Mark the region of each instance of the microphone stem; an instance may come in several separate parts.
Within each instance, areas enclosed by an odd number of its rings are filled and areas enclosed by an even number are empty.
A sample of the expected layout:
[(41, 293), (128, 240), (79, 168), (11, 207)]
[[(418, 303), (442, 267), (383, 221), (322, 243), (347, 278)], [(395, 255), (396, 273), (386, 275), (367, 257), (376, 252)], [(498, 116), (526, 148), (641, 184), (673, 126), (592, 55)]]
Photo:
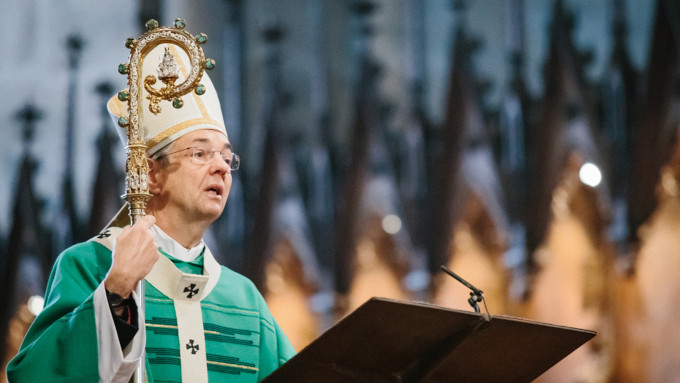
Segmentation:
[(451, 276), (467, 287), (474, 292), (475, 295), (482, 296), (482, 291), (478, 289), (449, 269), (446, 266), (442, 265), (440, 267), (443, 271)]

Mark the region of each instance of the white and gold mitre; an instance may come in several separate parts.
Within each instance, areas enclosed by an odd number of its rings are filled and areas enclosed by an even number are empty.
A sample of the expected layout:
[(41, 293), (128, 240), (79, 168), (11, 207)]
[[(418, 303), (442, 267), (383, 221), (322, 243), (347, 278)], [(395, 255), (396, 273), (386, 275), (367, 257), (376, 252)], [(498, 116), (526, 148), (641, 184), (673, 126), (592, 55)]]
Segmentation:
[[(141, 124), (144, 134), (143, 138), (147, 146), (147, 156), (152, 155), (173, 141), (190, 132), (201, 129), (217, 130), (227, 135), (220, 105), (216, 90), (207, 73), (204, 72), (200, 82), (204, 86), (205, 93), (200, 96), (193, 91), (181, 97), (184, 105), (180, 108), (174, 108), (171, 102), (162, 102), (158, 105), (163, 109), (157, 114), (152, 113), (149, 108), (150, 101), (148, 92), (144, 87), (140, 87), (143, 99), (140, 118)], [(164, 43), (154, 47), (144, 58), (141, 75), (142, 79), (149, 75), (160, 77), (176, 71), (178, 77), (175, 84), (180, 84), (189, 76), (191, 68), (189, 58), (185, 51), (176, 45)], [(119, 118), (128, 116), (127, 102), (120, 101), (117, 96), (113, 96), (107, 104), (107, 108), (114, 122), (118, 134), (124, 145), (127, 145), (127, 128), (121, 128), (118, 123)]]

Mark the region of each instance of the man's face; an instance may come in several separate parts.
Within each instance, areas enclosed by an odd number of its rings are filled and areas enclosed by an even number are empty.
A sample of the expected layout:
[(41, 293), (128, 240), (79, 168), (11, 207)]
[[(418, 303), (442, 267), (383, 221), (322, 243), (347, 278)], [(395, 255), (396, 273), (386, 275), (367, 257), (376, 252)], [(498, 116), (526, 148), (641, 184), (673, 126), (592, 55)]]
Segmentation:
[[(229, 167), (222, 157), (221, 152), (231, 153), (231, 146), (226, 136), (216, 130), (198, 130), (186, 134), (175, 141), (168, 150), (170, 154), (166, 157), (167, 162), (163, 167), (158, 162), (153, 165), (156, 173), (151, 191), (154, 195), (153, 202), (155, 210), (181, 222), (208, 221), (212, 222), (220, 216), (224, 208), (230, 190), (232, 179)], [(212, 159), (205, 155), (200, 160), (194, 159), (194, 148), (204, 149), (206, 154), (213, 153)]]

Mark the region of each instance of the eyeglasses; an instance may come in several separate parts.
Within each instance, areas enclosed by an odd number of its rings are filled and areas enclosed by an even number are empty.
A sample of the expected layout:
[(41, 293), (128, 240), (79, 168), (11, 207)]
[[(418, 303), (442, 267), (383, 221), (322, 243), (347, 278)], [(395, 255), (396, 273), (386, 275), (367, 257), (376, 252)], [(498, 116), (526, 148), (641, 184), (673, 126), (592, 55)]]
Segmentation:
[(188, 150), (193, 150), (191, 156), (193, 161), (198, 164), (207, 164), (217, 152), (232, 172), (239, 169), (240, 163), (240, 157), (235, 153), (228, 149), (218, 151), (212, 148), (196, 146), (192, 146), (169, 153), (165, 154), (167, 156)]

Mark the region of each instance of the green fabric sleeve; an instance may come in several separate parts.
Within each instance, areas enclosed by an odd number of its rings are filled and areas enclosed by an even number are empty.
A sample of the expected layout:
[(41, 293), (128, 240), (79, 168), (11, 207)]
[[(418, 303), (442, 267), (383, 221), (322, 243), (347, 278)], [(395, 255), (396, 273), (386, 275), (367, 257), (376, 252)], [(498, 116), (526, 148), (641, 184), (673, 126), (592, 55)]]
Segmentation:
[(99, 381), (97, 342), (93, 301), (93, 293), (103, 279), (110, 265), (110, 252), (101, 245), (89, 241), (74, 246), (64, 251), (58, 258), (50, 276), (46, 290), (45, 307), (31, 326), (16, 357), (10, 362), (7, 368), (8, 381), (12, 383), (31, 382), (95, 382)]
[(258, 381), (262, 380), (284, 363), (294, 356), (296, 352), (285, 334), (273, 317), (262, 299), (261, 339), (260, 360), (260, 367)]

